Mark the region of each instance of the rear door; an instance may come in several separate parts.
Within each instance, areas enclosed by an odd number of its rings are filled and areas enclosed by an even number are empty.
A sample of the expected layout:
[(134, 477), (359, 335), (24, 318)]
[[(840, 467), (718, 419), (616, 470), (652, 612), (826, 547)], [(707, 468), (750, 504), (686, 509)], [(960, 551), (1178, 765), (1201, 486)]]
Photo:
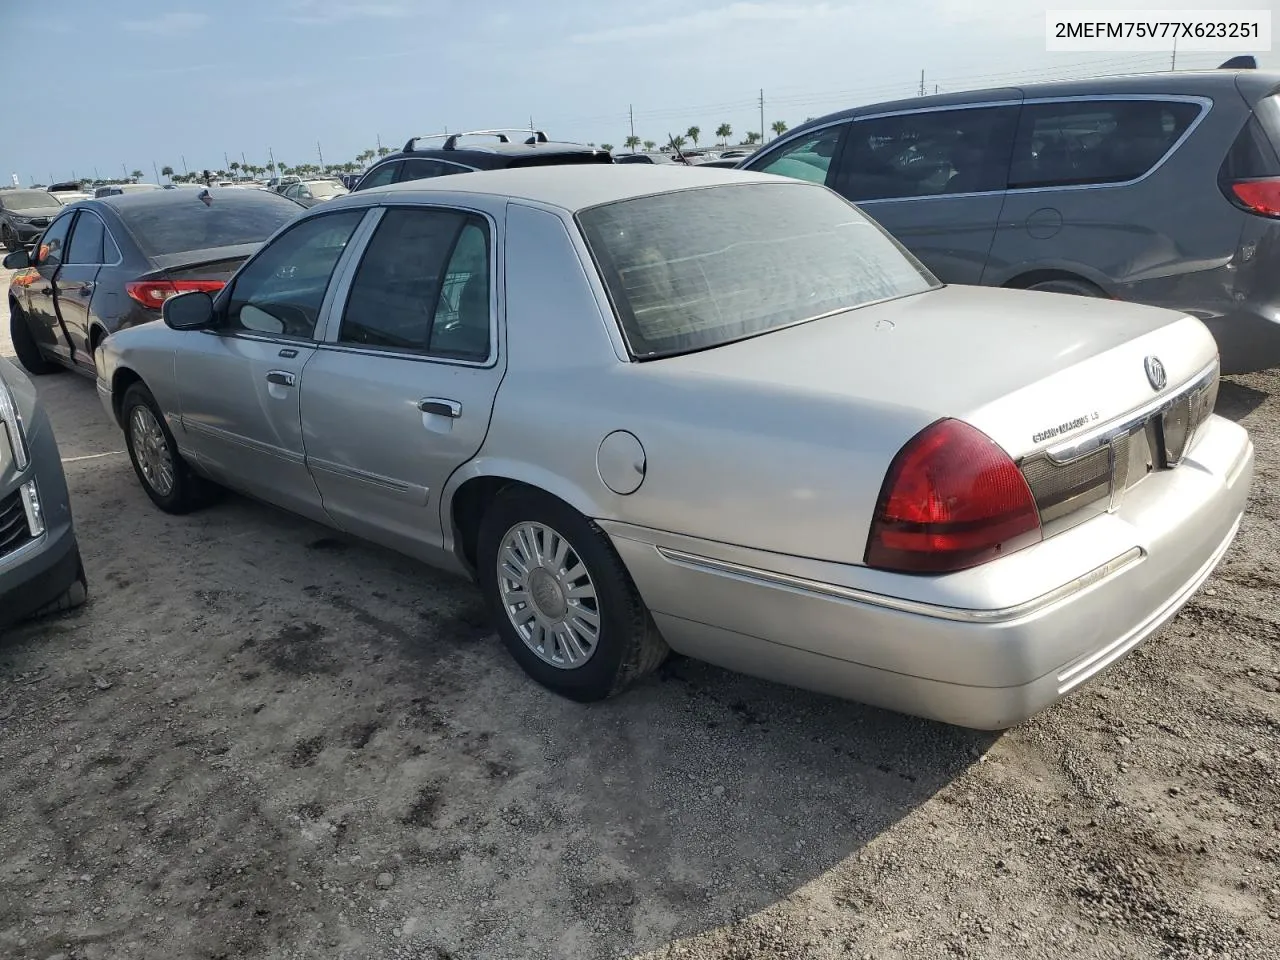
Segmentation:
[(277, 237), (256, 256), (218, 299), (219, 321), (214, 331), (188, 332), (175, 355), (175, 378), (179, 391), (184, 447), (215, 477), (249, 494), (316, 520), (325, 520), (318, 491), (305, 466), (299, 411), (299, 388), (304, 369), (315, 353), (317, 334), (331, 280), (351, 238), (367, 211), (355, 208), (304, 220)]
[(330, 335), (307, 367), (303, 378), (301, 412), (308, 465), (320, 489), (326, 511), (343, 529), (427, 560), (443, 544), (438, 496), (450, 474), (477, 453), (485, 437), (504, 364), (497, 340), (496, 227), (487, 217), (467, 210), (410, 206), (385, 208), (352, 279), (341, 310), (335, 309)]
[(55, 300), (55, 281), (67, 252), (66, 247), (75, 211), (67, 211), (54, 220), (32, 251), (35, 261), (34, 265), (39, 276), (28, 287), (27, 312), (32, 334), (42, 349), (66, 362), (72, 361), (70, 343), (59, 317)]
[(63, 264), (56, 277), (55, 286), (56, 307), (61, 319), (76, 364), (88, 370), (94, 369), (94, 360), (89, 345), (89, 324), (90, 308), (100, 270), (104, 261), (105, 225), (96, 213), (81, 209), (74, 223)]
[(831, 185), (887, 229), (945, 283), (980, 284), (1001, 216), (1006, 178), (1018, 113), (1017, 104), (912, 111), (858, 118), (852, 124)]
[[(1207, 165), (1201, 157), (1175, 150), (1209, 105), (1193, 98), (1145, 96), (1075, 98), (1025, 102), (1021, 113), (1007, 183), (1009, 188), (984, 282), (999, 286), (1037, 269), (1054, 269), (1083, 276), (1113, 295), (1123, 295), (1125, 285), (1167, 276), (1172, 279), (1166, 292), (1146, 286), (1145, 302), (1159, 302), (1166, 293), (1176, 297), (1177, 277), (1192, 263), (1226, 262), (1234, 251), (1239, 234), (1238, 222), (1219, 216), (1223, 200), (1216, 190), (1199, 186), (1216, 168), (1221, 152)], [(1158, 177), (1151, 175), (1159, 165), (1167, 169)]]

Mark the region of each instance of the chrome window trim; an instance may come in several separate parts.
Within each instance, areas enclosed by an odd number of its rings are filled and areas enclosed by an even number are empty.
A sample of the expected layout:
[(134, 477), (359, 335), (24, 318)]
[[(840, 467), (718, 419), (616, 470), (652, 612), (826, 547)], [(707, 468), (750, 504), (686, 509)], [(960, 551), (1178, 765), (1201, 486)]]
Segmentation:
[[(890, 111), (851, 118), (851, 122), (947, 111), (1008, 106), (1019, 110), (1030, 105), (1085, 102), (1163, 102), (1194, 103), (1200, 106), (1201, 110), (1184, 132), (1155, 164), (1139, 177), (1125, 181), (1097, 184), (1070, 184), (1029, 187), (1007, 187), (1003, 189), (962, 193), (879, 198), (852, 201), (862, 206), (881, 203), (954, 199), (1015, 194), (1019, 195), (1053, 191), (1111, 189), (1133, 186), (1151, 177), (1175, 154), (1209, 114), (1214, 104), (1212, 98), (1199, 96), (1175, 94), (1164, 95), (1148, 94), (1104, 95), (1099, 94), (1039, 98), (1011, 101), (995, 101)], [(1015, 129), (1015, 145), (1018, 131)]]
[(1103, 564), (1042, 595), (1009, 607), (990, 609), (960, 608), (894, 597), (861, 589), (826, 583), (694, 554), (655, 544), (656, 551), (668, 562), (707, 573), (746, 581), (763, 586), (792, 591), (824, 599), (870, 605), (904, 613), (957, 622), (986, 624), (1005, 623), (1026, 618), (1070, 597), (1095, 587), (1121, 573), (1146, 555), (1142, 547), (1134, 546)]
[[(339, 283), (331, 285), (334, 295), (333, 304), (325, 303), (331, 314), (324, 339), (316, 342), (317, 348), (322, 350), (463, 367), (488, 369), (497, 365), (499, 359), (498, 328), (498, 278), (501, 268), (499, 257), (501, 246), (497, 221), (488, 211), (460, 203), (384, 202), (373, 208), (377, 213), (376, 218), (368, 218), (369, 229), (359, 246), (359, 253), (353, 255)], [(337, 339), (356, 271), (378, 224), (387, 209), (435, 210), (483, 217), (489, 226), (490, 281), (489, 285), (490, 321), (490, 351), (484, 360), (468, 360), (441, 356), (424, 351), (417, 352), (342, 343)]]

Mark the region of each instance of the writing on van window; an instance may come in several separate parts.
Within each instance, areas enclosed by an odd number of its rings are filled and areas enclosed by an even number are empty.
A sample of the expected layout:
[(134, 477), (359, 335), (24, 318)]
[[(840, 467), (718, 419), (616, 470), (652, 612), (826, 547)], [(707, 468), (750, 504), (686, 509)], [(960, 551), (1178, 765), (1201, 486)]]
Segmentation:
[(1135, 180), (1147, 173), (1167, 154), (1194, 121), (1201, 108), (1195, 103), (1158, 101), (1094, 100), (1063, 103), (1030, 103), (1023, 108), (1009, 176), (1010, 188), (1120, 183)]

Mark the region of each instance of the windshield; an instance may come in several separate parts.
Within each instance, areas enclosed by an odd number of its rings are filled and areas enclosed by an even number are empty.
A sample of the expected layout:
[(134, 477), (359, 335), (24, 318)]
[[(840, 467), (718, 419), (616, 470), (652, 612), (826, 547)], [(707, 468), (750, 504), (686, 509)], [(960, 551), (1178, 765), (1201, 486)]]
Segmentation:
[(15, 211), (52, 208), (62, 206), (61, 201), (54, 195), (42, 190), (0, 191), (0, 203), (6, 209)]
[(318, 198), (328, 198), (347, 194), (349, 191), (340, 183), (328, 181), (319, 181), (309, 184), (309, 188), (313, 197)]
[(939, 282), (880, 228), (827, 188), (797, 183), (745, 183), (669, 193), (611, 203), (579, 212), (577, 217), (635, 357), (649, 359), (716, 346), (867, 303), (914, 294), (936, 287)]
[(212, 201), (206, 206), (199, 196), (185, 191), (163, 191), (163, 202), (154, 202), (150, 198), (142, 205), (119, 205), (116, 210), (148, 257), (153, 257), (201, 249), (261, 242), (301, 212), (300, 206), (280, 196), (260, 191), (233, 191), (214, 190)]

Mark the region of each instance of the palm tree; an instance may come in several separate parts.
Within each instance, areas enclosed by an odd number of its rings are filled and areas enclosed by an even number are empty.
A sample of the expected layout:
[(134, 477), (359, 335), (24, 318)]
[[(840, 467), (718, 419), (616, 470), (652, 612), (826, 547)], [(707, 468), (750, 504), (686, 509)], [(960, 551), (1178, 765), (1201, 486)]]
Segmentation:
[(236, 161), (231, 161), (229, 166), (234, 178), (239, 179), (238, 171), (242, 168), (240, 162)]
[(144, 176), (142, 169), (136, 169), (131, 172), (131, 177), (135, 182), (140, 180)]
[(161, 168), (161, 174), (173, 182), (174, 174), (174, 170), (171, 166), (167, 165)]
[(746, 144), (754, 144), (760, 141), (761, 137), (760, 133), (752, 131), (747, 133), (745, 137)]
[(391, 153), (391, 148), (386, 146), (382, 146), (378, 148), (377, 153), (378, 157), (384, 157)]
[(696, 149), (701, 131), (700, 127), (695, 125), (688, 128), (686, 135)]
[(641, 138), (633, 134), (625, 138), (624, 145), (634, 152), (637, 147), (641, 145)]
[(715, 134), (721, 141), (722, 145), (728, 146), (728, 139), (733, 135), (732, 126), (728, 123), (721, 123), (717, 129)]
[(614, 144), (601, 143), (599, 148), (607, 152), (612, 152), (614, 148)]
[(789, 128), (785, 121), (777, 120), (772, 123), (770, 128), (776, 137), (782, 135)]
[(671, 146), (676, 149), (683, 148), (687, 142), (685, 136), (674, 136), (671, 141)]
[(656, 144), (654, 141), (650, 140), (643, 141), (643, 145), (646, 151), (651, 151), (655, 148)]

